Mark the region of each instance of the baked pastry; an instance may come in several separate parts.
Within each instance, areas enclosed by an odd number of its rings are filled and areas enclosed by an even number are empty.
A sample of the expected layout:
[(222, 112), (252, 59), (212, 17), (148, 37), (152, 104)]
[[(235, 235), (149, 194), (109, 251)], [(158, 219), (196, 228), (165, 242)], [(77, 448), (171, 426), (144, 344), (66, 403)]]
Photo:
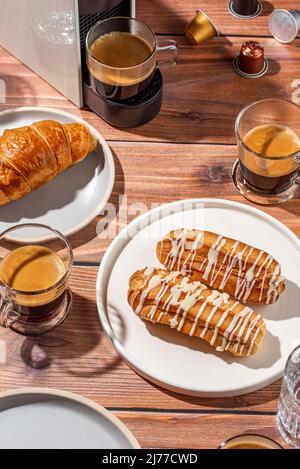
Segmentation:
[(247, 356), (255, 354), (258, 350), (264, 337), (266, 329), (265, 323), (259, 314), (249, 307), (231, 299), (228, 294), (212, 290), (199, 281), (193, 281), (177, 272), (169, 272), (164, 269), (147, 268), (136, 272), (130, 277), (128, 296), (128, 301), (134, 312), (145, 320), (166, 325), (190, 336), (200, 337), (219, 351), (227, 351), (236, 356)]
[(161, 263), (170, 271), (180, 271), (186, 275), (191, 276), (192, 280), (198, 280), (205, 283), (215, 289), (224, 291), (241, 302), (270, 304), (276, 302), (285, 287), (284, 279), (281, 275), (281, 268), (278, 262), (268, 253), (238, 241), (207, 231), (201, 231), (189, 229), (179, 229), (171, 232), (157, 244), (157, 256)]
[(0, 206), (20, 198), (54, 178), (58, 174), (67, 168), (79, 162), (95, 149), (97, 142), (85, 125), (76, 123), (68, 124), (61, 124), (55, 121), (50, 120), (37, 122), (30, 126), (5, 131), (0, 139)]

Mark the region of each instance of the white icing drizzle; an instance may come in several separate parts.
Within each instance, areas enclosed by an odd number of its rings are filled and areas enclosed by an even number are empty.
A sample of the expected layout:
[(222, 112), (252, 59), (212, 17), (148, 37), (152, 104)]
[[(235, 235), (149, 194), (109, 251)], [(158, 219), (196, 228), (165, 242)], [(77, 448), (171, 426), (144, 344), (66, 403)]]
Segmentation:
[[(191, 251), (184, 264), (183, 265), (183, 270), (185, 270), (185, 266), (190, 257), (191, 257), (191, 260), (189, 264), (189, 272), (191, 272), (192, 267), (195, 260), (195, 258), (197, 254), (197, 250), (202, 248), (204, 241), (204, 233), (203, 231), (199, 231), (197, 234), (195, 239), (191, 247)], [(188, 243), (187, 244), (187, 248), (189, 248)]]
[[(223, 239), (220, 244), (218, 248), (218, 253), (217, 258), (214, 264), (213, 270), (211, 276), (210, 284), (213, 285), (214, 281), (215, 277), (216, 279), (215, 273), (218, 261), (219, 253), (222, 247), (226, 244), (227, 240), (225, 239)], [(222, 263), (220, 263), (220, 266), (222, 266)], [(218, 275), (218, 271), (219, 271), (218, 269), (217, 273)]]
[[(192, 252), (188, 252), (190, 253), (188, 254), (186, 259), (183, 264), (181, 270), (182, 273), (184, 274), (188, 272), (189, 273), (191, 272), (190, 268), (187, 268), (188, 263), (191, 257), (193, 257), (193, 253)], [(191, 259), (190, 263), (190, 267), (191, 266), (193, 262)]]
[[(177, 329), (179, 331), (181, 330), (184, 324), (187, 315), (190, 308), (194, 306), (200, 297), (201, 292), (208, 288), (200, 282), (193, 282), (189, 283), (188, 278), (184, 277), (179, 287), (179, 291), (187, 294), (185, 298), (181, 301), (177, 301), (178, 306), (175, 317), (171, 321), (171, 327), (174, 327), (178, 325)], [(179, 326), (178, 323), (178, 318), (182, 312), (182, 317), (180, 321)]]
[(252, 351), (257, 337), (260, 332), (260, 328), (257, 328), (257, 329), (251, 341), (249, 349), (247, 354), (248, 356), (252, 354), (251, 353)]
[(219, 254), (219, 252), (222, 246), (226, 243), (226, 239), (224, 239), (221, 235), (219, 236), (218, 236), (215, 242), (211, 247), (208, 253), (207, 257), (208, 261), (203, 277), (206, 280), (208, 280), (209, 275), (213, 266), (215, 267), (216, 264), (218, 260)]
[(248, 307), (244, 307), (240, 312), (234, 315), (228, 327), (224, 333), (223, 343), (222, 344), (222, 349), (227, 351), (230, 346), (235, 333), (242, 325), (244, 320), (246, 319), (247, 321), (247, 316), (248, 314), (252, 314), (252, 309)]
[[(234, 254), (236, 250), (240, 243), (237, 240), (233, 245), (226, 270), (220, 285), (220, 288), (223, 290), (232, 272), (232, 271), (236, 264), (238, 260), (238, 255), (236, 256), (234, 256)], [(243, 254), (246, 248), (246, 246), (242, 252), (242, 254)], [(224, 262), (225, 264), (225, 260), (224, 258)]]
[(138, 314), (139, 315), (143, 307), (144, 303), (145, 300), (152, 289), (153, 289), (161, 283), (161, 278), (159, 275), (155, 275), (149, 279), (148, 287), (142, 292), (140, 299), (140, 301), (136, 309), (136, 314)]
[(237, 353), (242, 340), (243, 335), (247, 326), (250, 327), (250, 325), (248, 325), (249, 320), (250, 321), (253, 311), (250, 311), (245, 320), (241, 326), (237, 336), (235, 345), (233, 349), (234, 352)]
[(244, 303), (248, 299), (252, 291), (254, 286), (255, 280), (253, 281), (255, 269), (260, 259), (264, 253), (263, 251), (259, 251), (259, 253), (257, 257), (251, 267), (247, 271), (244, 279), (241, 283), (240, 293), (237, 295), (237, 299), (241, 300), (241, 298)]
[(154, 268), (147, 267), (144, 272), (144, 274), (148, 277), (150, 277), (154, 271)]
[(199, 292), (194, 293), (196, 294), (188, 294), (181, 303), (179, 308), (177, 309), (179, 310), (177, 314), (181, 311), (183, 312), (180, 323), (179, 324), (177, 329), (179, 332), (182, 328), (185, 322), (185, 320), (189, 310), (196, 304), (199, 298)]
[[(236, 287), (234, 296), (237, 298), (238, 298), (239, 293), (242, 286), (242, 282), (241, 275), (243, 271), (244, 271), (247, 264), (249, 258), (252, 253), (254, 248), (252, 247), (250, 247), (248, 254), (243, 263), (242, 256), (243, 255), (238, 255), (239, 257), (238, 261), (239, 265), (239, 271), (237, 277)], [(245, 251), (246, 249), (249, 246), (246, 246)]]
[[(261, 317), (258, 313), (257, 315), (252, 321), (249, 326), (244, 338), (244, 340), (240, 350), (240, 353), (241, 355), (245, 347), (245, 345), (248, 341), (253, 330), (257, 323), (261, 320)], [(250, 349), (249, 347), (248, 354), (249, 356), (249, 353)]]
[[(256, 272), (260, 260), (265, 253), (258, 249), (256, 258), (247, 271), (248, 260), (255, 250), (252, 246), (245, 245), (241, 251), (237, 252), (240, 242), (235, 240), (231, 247), (226, 253), (218, 268), (218, 262), (220, 250), (228, 241), (219, 234), (203, 260), (200, 266), (196, 270), (201, 272), (206, 264), (202, 279), (208, 281), (209, 285), (213, 287), (223, 268), (225, 268), (219, 287), (222, 290), (226, 289), (226, 285), (231, 276), (233, 271), (237, 268), (236, 280), (234, 296), (242, 302), (246, 302), (250, 298), (254, 288), (257, 287), (257, 281), (264, 267), (265, 270), (262, 281), (259, 287), (259, 303), (263, 300), (265, 285), (268, 274), (268, 270), (274, 260), (271, 255), (266, 255), (265, 259)], [(184, 229), (177, 231), (174, 239), (168, 238), (171, 243), (171, 249), (164, 264), (172, 271), (177, 261), (177, 270), (181, 270), (182, 273), (192, 273), (197, 253), (204, 243), (205, 232), (198, 231), (194, 241), (186, 241), (190, 230)], [(282, 277), (278, 278), (280, 273), (280, 266), (277, 264), (269, 281), (266, 304), (274, 302), (277, 298), (277, 289), (279, 284), (283, 279)], [(185, 250), (189, 251), (182, 265), (182, 260)]]
[(194, 335), (196, 329), (200, 318), (202, 313), (205, 309), (207, 305), (210, 301), (214, 301), (220, 294), (220, 293), (214, 290), (205, 300), (200, 307), (196, 315), (191, 329), (189, 335), (192, 336)]
[(249, 314), (252, 314), (252, 310), (249, 306), (245, 306), (241, 311), (234, 316), (232, 322), (229, 326), (224, 335), (226, 338), (229, 334), (229, 338), (230, 342), (232, 340), (234, 335), (238, 328), (238, 323), (242, 322), (246, 319)]
[[(222, 315), (217, 324), (212, 338), (210, 342), (210, 345), (214, 345), (218, 335), (219, 330), (222, 325), (226, 319), (230, 311), (233, 311), (235, 307), (240, 303), (236, 302), (235, 303), (225, 310)], [(219, 347), (218, 346), (219, 352), (221, 347)]]
[(218, 305), (217, 305), (213, 307), (209, 315), (208, 316), (203, 329), (200, 335), (200, 338), (204, 338), (209, 328), (211, 321), (219, 307)]
[[(273, 272), (272, 276), (270, 280), (269, 287), (267, 292), (267, 296), (266, 303), (269, 304), (271, 303), (271, 296), (273, 292), (273, 302), (276, 298), (276, 290), (280, 280), (280, 276), (278, 279), (277, 277), (281, 274), (280, 273), (280, 268), (279, 264), (277, 264)], [(277, 283), (275, 280), (276, 280), (276, 277), (277, 279)]]
[[(188, 232), (188, 229), (184, 229), (180, 231), (180, 235), (176, 238), (175, 239), (169, 238), (171, 242), (171, 250), (168, 255), (165, 264), (169, 270), (173, 270), (177, 258), (178, 256), (178, 266), (180, 266), (180, 262), (183, 254), (184, 252), (186, 240)], [(178, 254), (179, 252), (180, 250), (180, 254)]]
[[(168, 255), (165, 262), (166, 267), (171, 270), (175, 267), (176, 259), (177, 261), (177, 271), (181, 270), (183, 272), (187, 272), (186, 265), (192, 266), (194, 262), (195, 258), (197, 254), (197, 250), (203, 246), (204, 238), (204, 232), (200, 231), (197, 233), (194, 241), (187, 241), (187, 237), (189, 232), (187, 229), (183, 229), (175, 239), (169, 237), (171, 244), (171, 250)], [(180, 266), (185, 249), (191, 250), (183, 264), (182, 269)]]
[(164, 295), (168, 289), (167, 279), (166, 278), (162, 280), (162, 285), (154, 301), (154, 303), (148, 315), (148, 318), (153, 321), (156, 311), (161, 299)]
[(206, 319), (200, 338), (204, 338), (216, 313), (221, 310), (222, 314), (215, 328), (209, 344), (214, 345), (218, 336), (219, 330), (230, 313), (233, 313), (231, 320), (223, 335), (222, 345), (216, 348), (220, 351), (228, 350), (234, 339), (234, 345), (233, 352), (241, 355), (256, 326), (257, 328), (251, 341), (248, 351), (248, 355), (250, 355), (261, 328), (258, 324), (262, 316), (255, 314), (253, 319), (254, 311), (245, 305), (239, 313), (234, 313), (235, 307), (239, 305), (237, 301), (233, 303), (223, 311), (224, 306), (230, 302), (230, 298), (228, 294), (212, 290), (210, 294), (204, 299), (202, 293), (208, 289), (205, 285), (197, 281), (191, 283), (187, 277), (183, 277), (180, 283), (174, 285), (170, 288), (170, 283), (174, 281), (180, 274), (179, 272), (172, 272), (167, 275), (156, 274), (154, 269), (147, 269), (143, 272), (146, 276), (146, 280), (141, 292), (140, 300), (136, 310), (136, 314), (140, 314), (145, 301), (151, 290), (157, 288), (160, 284), (160, 288), (154, 299), (154, 302), (148, 315), (148, 319), (154, 321), (155, 315), (162, 299), (170, 289), (168, 296), (163, 305), (157, 320), (154, 322), (160, 322), (163, 315), (168, 313), (170, 306), (176, 306), (176, 313), (170, 321), (170, 326), (180, 331), (184, 325), (189, 311), (197, 302), (202, 297), (204, 300), (196, 314), (190, 330), (189, 335), (193, 336), (197, 328), (202, 314), (207, 306), (213, 306)]

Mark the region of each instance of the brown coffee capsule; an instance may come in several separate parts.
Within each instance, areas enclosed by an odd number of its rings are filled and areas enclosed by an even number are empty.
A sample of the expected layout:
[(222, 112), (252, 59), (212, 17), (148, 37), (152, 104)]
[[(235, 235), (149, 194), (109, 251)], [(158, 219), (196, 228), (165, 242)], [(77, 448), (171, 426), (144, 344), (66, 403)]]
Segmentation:
[(210, 18), (201, 10), (197, 10), (196, 16), (193, 19), (188, 25), (185, 30), (185, 35), (189, 42), (194, 45), (198, 45), (204, 41), (216, 36), (219, 36), (219, 33), (216, 27)]
[(250, 19), (254, 18), (260, 14), (262, 9), (261, 4), (259, 0), (230, 0), (229, 5), (229, 11), (235, 16), (244, 19)]
[(233, 64), (235, 71), (241, 75), (247, 77), (258, 77), (263, 75), (267, 72), (268, 65), (267, 61), (264, 56), (264, 50), (263, 46), (259, 43), (254, 41), (247, 41), (242, 45), (239, 56), (235, 57)]

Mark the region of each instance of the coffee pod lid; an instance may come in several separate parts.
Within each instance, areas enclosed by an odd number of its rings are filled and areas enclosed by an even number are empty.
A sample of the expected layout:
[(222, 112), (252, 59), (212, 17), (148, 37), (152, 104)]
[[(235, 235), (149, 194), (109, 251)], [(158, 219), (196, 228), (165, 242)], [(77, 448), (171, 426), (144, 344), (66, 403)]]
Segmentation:
[(293, 41), (296, 37), (298, 33), (300, 26), (300, 11), (294, 10), (290, 10), (278, 9), (274, 10), (270, 16), (269, 23), (269, 27), (270, 31), (274, 38), (283, 43), (289, 43)]
[(196, 16), (193, 19), (187, 26), (185, 29), (185, 35), (189, 42), (194, 45), (198, 45), (204, 41), (213, 37), (219, 36), (219, 32), (213, 22), (208, 15), (201, 10), (198, 9), (196, 12)]

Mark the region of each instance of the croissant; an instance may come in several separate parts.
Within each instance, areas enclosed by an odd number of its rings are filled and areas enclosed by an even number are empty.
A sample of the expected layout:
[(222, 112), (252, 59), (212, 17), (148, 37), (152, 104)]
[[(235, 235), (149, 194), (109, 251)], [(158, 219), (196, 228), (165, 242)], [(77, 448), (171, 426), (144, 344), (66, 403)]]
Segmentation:
[(200, 280), (215, 289), (224, 291), (241, 302), (270, 304), (276, 302), (279, 296), (284, 290), (285, 286), (279, 263), (268, 253), (243, 243), (211, 232), (185, 229), (179, 229), (171, 232), (157, 244), (157, 256), (160, 261), (169, 271), (177, 270), (187, 275), (191, 276), (192, 280)]
[(6, 204), (11, 201), (19, 199), (52, 179), (58, 174), (67, 168), (81, 161), (96, 148), (96, 140), (85, 125), (76, 123), (68, 124), (61, 124), (55, 121), (49, 120), (37, 122), (32, 125), (5, 131), (0, 139), (0, 205)]
[(136, 272), (130, 277), (128, 295), (128, 302), (135, 313), (145, 320), (166, 325), (190, 336), (198, 337), (206, 341), (218, 351), (227, 351), (236, 356), (247, 356), (255, 354), (260, 347), (266, 331), (266, 327), (262, 317), (251, 308), (231, 299), (228, 294), (212, 290), (199, 281), (193, 281), (177, 272), (169, 272), (163, 269), (148, 268)]

